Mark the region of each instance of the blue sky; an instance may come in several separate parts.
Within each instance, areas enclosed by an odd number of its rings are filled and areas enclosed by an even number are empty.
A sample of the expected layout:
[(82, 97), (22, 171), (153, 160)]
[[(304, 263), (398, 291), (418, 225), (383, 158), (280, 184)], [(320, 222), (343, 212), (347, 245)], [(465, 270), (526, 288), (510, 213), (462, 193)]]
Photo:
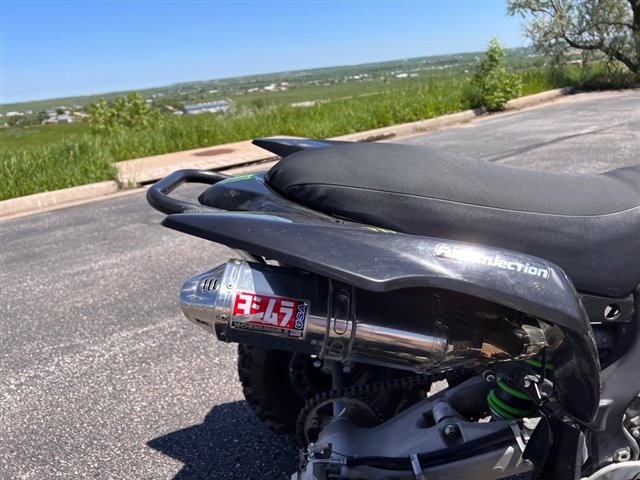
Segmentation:
[(378, 2), (356, 1), (233, 1), (28, 1), (0, 0), (0, 103), (97, 93), (165, 85), (178, 82), (318, 67), (361, 63), (454, 52), (482, 50), (492, 36), (497, 35), (507, 47), (526, 45), (517, 19), (505, 15), (505, 1), (392, 1)]

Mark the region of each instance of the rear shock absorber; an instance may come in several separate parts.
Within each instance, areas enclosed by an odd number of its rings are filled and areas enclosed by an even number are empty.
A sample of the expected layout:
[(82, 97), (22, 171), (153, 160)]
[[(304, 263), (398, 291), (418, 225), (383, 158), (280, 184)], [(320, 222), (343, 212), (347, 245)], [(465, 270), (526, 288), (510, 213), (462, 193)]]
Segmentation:
[[(487, 403), (494, 417), (499, 420), (514, 420), (530, 416), (537, 410), (537, 406), (526, 393), (510, 382), (506, 376), (498, 375), (496, 378), (496, 387), (490, 391), (487, 397)], [(551, 364), (545, 362), (545, 368), (542, 367), (543, 363), (539, 360), (535, 359), (530, 359), (525, 362), (527, 366), (524, 373), (531, 373), (532, 367), (543, 381), (554, 368)]]

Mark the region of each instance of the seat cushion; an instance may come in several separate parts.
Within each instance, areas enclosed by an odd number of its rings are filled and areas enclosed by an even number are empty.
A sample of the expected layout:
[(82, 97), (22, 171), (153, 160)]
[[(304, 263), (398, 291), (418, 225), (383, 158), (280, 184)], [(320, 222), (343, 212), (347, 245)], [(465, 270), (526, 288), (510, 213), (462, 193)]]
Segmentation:
[(276, 191), (307, 206), (345, 218), (402, 232), (486, 244), (521, 251), (551, 260), (563, 268), (582, 291), (611, 296), (627, 294), (640, 283), (640, 166), (622, 168), (598, 175), (555, 173), (530, 170), (453, 156), (430, 148), (391, 144), (369, 144), (356, 143), (293, 153), (274, 166), (265, 178)]

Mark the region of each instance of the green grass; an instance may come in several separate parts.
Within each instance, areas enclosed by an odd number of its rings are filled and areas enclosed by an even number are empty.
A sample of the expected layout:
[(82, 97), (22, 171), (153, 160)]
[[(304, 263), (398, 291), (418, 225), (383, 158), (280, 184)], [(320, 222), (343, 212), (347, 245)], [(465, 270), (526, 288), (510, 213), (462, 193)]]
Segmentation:
[[(284, 92), (279, 101), (265, 103), (259, 108), (251, 108), (249, 103), (234, 105), (234, 113), (223, 115), (167, 116), (160, 128), (144, 131), (125, 131), (110, 135), (91, 135), (86, 125), (58, 125), (5, 130), (0, 133), (0, 174), (1, 182), (0, 200), (9, 198), (115, 178), (112, 162), (272, 135), (290, 135), (323, 138), (439, 116), (479, 106), (477, 96), (471, 87), (469, 74), (458, 73), (424, 78), (420, 81), (413, 79), (378, 84), (376, 88), (350, 86), (341, 88), (326, 87), (306, 92)], [(550, 73), (539, 68), (523, 71), (523, 95), (568, 85), (574, 80), (565, 73)], [(311, 107), (295, 108), (288, 103), (309, 99), (324, 100)]]
[(379, 78), (372, 78), (365, 80), (339, 83), (297, 86), (286, 91), (242, 93), (231, 96), (223, 96), (216, 94), (205, 98), (205, 100), (218, 100), (229, 98), (237, 104), (252, 107), (259, 105), (284, 105), (312, 100), (333, 100), (365, 95), (385, 91), (402, 90), (434, 81), (440, 81), (447, 78), (458, 79), (463, 75), (463, 68), (451, 68), (444, 71), (432, 72), (418, 72), (415, 78), (398, 79), (388, 74), (383, 81)]
[(58, 124), (42, 126), (33, 126), (17, 128), (10, 128), (0, 129), (0, 151), (5, 151), (14, 150), (27, 147), (45, 146), (54, 144), (70, 136), (75, 136), (85, 132), (89, 132), (89, 125), (86, 123), (75, 123), (73, 124)]
[(9, 151), (4, 150), (0, 151), (0, 173), (1, 183), (0, 200), (41, 192), (85, 184), (114, 178), (115, 170), (109, 153), (103, 150), (100, 139), (85, 136), (65, 140), (49, 146), (37, 146)]

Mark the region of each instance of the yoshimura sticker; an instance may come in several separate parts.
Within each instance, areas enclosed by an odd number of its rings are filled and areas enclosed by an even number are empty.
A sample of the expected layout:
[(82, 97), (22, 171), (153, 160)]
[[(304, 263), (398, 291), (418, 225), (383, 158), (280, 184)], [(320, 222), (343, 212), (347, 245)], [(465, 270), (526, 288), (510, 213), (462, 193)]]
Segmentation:
[(297, 338), (303, 338), (308, 306), (305, 302), (297, 299), (258, 294), (253, 292), (237, 292), (234, 302), (231, 323), (232, 328), (257, 331), (282, 336)]

